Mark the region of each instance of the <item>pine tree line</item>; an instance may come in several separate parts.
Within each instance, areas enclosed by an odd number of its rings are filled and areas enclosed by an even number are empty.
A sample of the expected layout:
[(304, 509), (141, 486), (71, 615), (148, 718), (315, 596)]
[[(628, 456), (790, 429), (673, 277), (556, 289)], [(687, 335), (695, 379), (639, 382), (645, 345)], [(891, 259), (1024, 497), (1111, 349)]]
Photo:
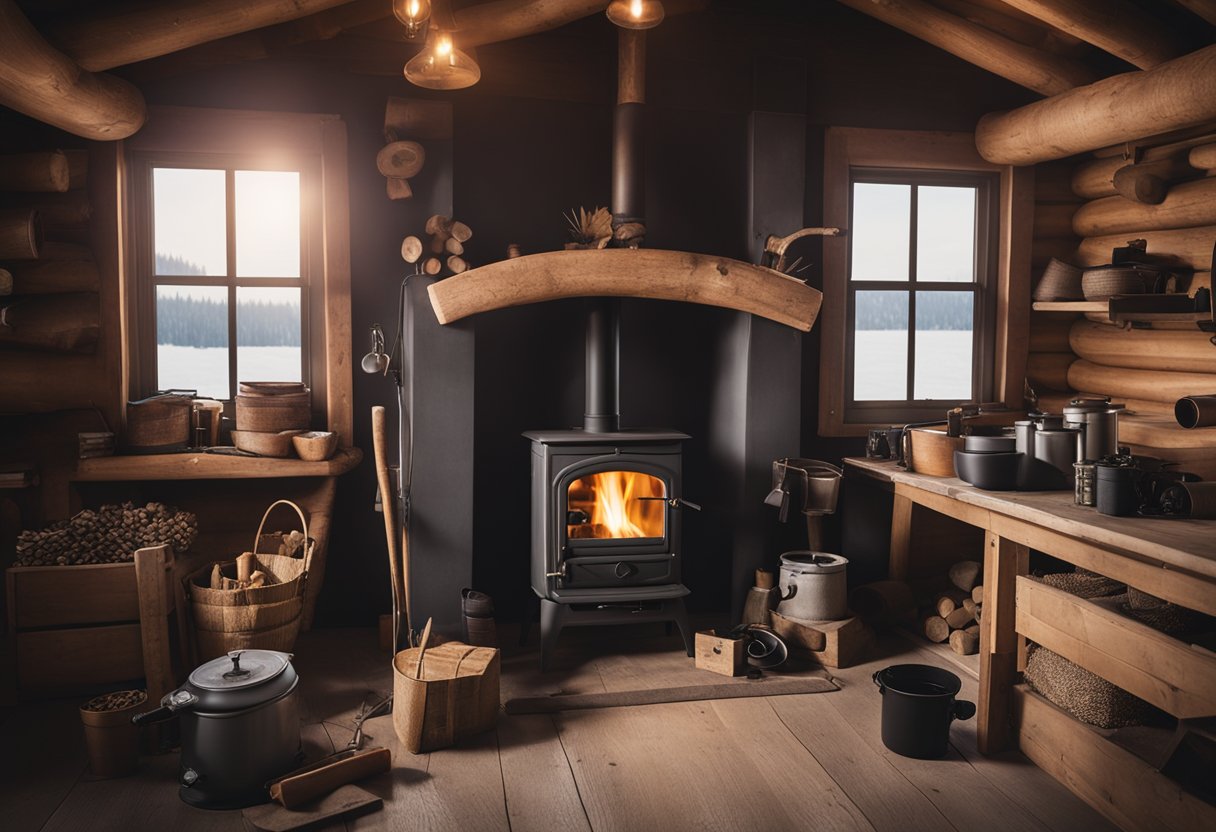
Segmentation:
[[(168, 297), (159, 297), (157, 301), (157, 344), (202, 347), (228, 347), (228, 321), (226, 301), (177, 295)], [(272, 302), (257, 300), (239, 303), (237, 313), (237, 339), (240, 346), (300, 346), (301, 317), (299, 302)]]
[[(917, 292), (916, 329), (920, 331), (935, 330), (970, 331), (973, 327), (972, 313), (974, 296), (972, 292)], [(907, 330), (909, 323), (908, 293), (893, 291), (859, 291), (856, 296), (856, 330)]]

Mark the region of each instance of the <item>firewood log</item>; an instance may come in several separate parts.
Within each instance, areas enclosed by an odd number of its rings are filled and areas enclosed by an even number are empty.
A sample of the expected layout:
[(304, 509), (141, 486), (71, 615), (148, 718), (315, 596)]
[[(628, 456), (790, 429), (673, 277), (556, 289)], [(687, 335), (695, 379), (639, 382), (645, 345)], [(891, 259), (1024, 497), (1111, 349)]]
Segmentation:
[(450, 236), (462, 243), (468, 242), (473, 235), (471, 228), (463, 222), (455, 221), (451, 223), (449, 231)]
[(461, 256), (453, 255), (447, 258), (447, 263), (448, 267), (453, 273), (458, 274), (462, 273), (468, 269), (469, 267), (466, 261)]
[(963, 607), (959, 607), (952, 612), (946, 617), (946, 621), (952, 630), (962, 629), (974, 620), (974, 613)]
[(974, 635), (978, 637), (980, 633), (980, 626), (976, 623), (967, 626), (963, 628), (963, 632)]
[(246, 552), (240, 555), (236, 558), (237, 580), (241, 582), (247, 582), (250, 578), (254, 570), (254, 554)]
[(70, 181), (70, 170), (68, 158), (61, 150), (0, 155), (0, 190), (7, 191), (36, 192), (68, 192)]
[(39, 257), (42, 240), (41, 225), (36, 211), (26, 208), (0, 209), (0, 259), (12, 259), (16, 260), (35, 259)]
[(446, 252), (446, 242), (448, 238), (441, 234), (434, 234), (430, 240), (430, 249), (433, 254), (442, 255)]
[(87, 191), (71, 191), (64, 193), (31, 194), (19, 197), (11, 196), (4, 199), (4, 203), (9, 207), (29, 209), (37, 212), (39, 220), (44, 227), (73, 227), (88, 224), (91, 218), (91, 205)]
[(213, 565), (210, 576), (210, 589), (223, 589), (223, 578), (220, 565), (217, 563)]
[(422, 145), (416, 141), (393, 141), (378, 152), (376, 159), (377, 168), (382, 175), (392, 178), (406, 179), (414, 177), (422, 170), (425, 160), (425, 151)]
[(1189, 163), (1185, 151), (1181, 154), (1161, 159), (1145, 161), (1123, 167), (1116, 171), (1113, 177), (1113, 183), (1118, 193), (1126, 199), (1139, 203), (1155, 205), (1161, 204), (1169, 193), (1171, 184), (1195, 176), (1197, 172)]
[(464, 247), (462, 243), (454, 237), (449, 237), (444, 244), (445, 249), (448, 254), (457, 255), (464, 255)]
[(973, 616), (974, 616), (975, 612), (979, 605), (971, 598), (963, 598), (962, 608)]
[(73, 292), (98, 292), (100, 285), (100, 280), (96, 262), (87, 260), (49, 261), (40, 260), (14, 264), (9, 267), (12, 278), (12, 294), (26, 295), (35, 294), (59, 294)]
[(0, 344), (52, 352), (89, 352), (95, 348), (99, 335), (99, 320), (100, 308), (98, 295), (93, 293), (75, 293), (69, 294), (25, 297), (6, 301), (0, 308), (0, 318), (4, 323), (0, 328)]
[(934, 607), (939, 615), (943, 618), (947, 616), (960, 606), (965, 594), (961, 590), (951, 587), (951, 588), (938, 593), (934, 601)]
[(1188, 156), (1188, 162), (1194, 169), (1211, 172), (1216, 169), (1216, 143), (1198, 145), (1190, 150)]
[(82, 190), (86, 188), (88, 183), (89, 151), (82, 149), (62, 151), (67, 158), (69, 169), (69, 190)]
[(416, 263), (420, 257), (422, 252), (422, 244), (419, 238), (412, 235), (404, 237), (401, 247), (401, 254), (403, 259), (409, 263)]
[(507, 259), (514, 259), (522, 256), (521, 247), (516, 243), (509, 243), (507, 249)]
[(11, 295), (13, 287), (13, 278), (12, 273), (5, 269), (0, 268), (0, 296)]
[(978, 581), (982, 571), (982, 565), (976, 561), (967, 560), (958, 562), (950, 567), (948, 576), (952, 584), (964, 593), (970, 593)]
[(983, 584), (978, 584), (972, 588), (971, 595), (972, 600), (977, 604), (981, 604), (983, 600)]
[(411, 198), (413, 194), (407, 179), (393, 178), (386, 178), (386, 193), (389, 199), (393, 200), (406, 199)]
[(249, 588), (257, 588), (265, 585), (267, 581), (266, 573), (260, 570), (255, 570), (250, 576), (248, 583)]
[(442, 269), (442, 263), (438, 258), (430, 257), (424, 262), (423, 271), (429, 275), (437, 275)]
[(429, 217), (425, 224), (425, 230), (428, 235), (441, 235), (445, 238), (452, 235), (452, 219), (446, 216), (436, 214)]
[(950, 627), (943, 617), (935, 615), (925, 617), (922, 623), (922, 629), (926, 638), (935, 643), (940, 643), (946, 641), (950, 635)]
[(949, 644), (951, 649), (956, 653), (960, 655), (972, 655), (978, 652), (979, 642), (978, 634), (973, 634), (969, 633), (965, 630), (956, 630), (949, 635)]

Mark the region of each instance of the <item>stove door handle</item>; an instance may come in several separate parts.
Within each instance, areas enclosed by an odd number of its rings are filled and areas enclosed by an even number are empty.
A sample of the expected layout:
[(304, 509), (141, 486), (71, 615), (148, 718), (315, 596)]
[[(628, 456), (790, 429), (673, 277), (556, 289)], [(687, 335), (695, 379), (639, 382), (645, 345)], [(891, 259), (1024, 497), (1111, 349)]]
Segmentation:
[(633, 499), (644, 501), (653, 501), (657, 500), (666, 502), (670, 507), (675, 508), (686, 507), (698, 511), (702, 511), (702, 506), (687, 499), (676, 497), (642, 496)]

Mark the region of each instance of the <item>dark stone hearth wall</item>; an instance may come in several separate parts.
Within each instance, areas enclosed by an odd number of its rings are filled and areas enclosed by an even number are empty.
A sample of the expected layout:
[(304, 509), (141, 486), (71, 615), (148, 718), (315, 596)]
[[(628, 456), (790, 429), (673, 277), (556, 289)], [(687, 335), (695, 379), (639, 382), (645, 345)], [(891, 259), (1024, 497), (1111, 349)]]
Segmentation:
[[(467, 256), (474, 265), (502, 258), (510, 241), (530, 252), (558, 249), (566, 238), (563, 210), (609, 204), (612, 106), (614, 96), (615, 31), (598, 17), (524, 42), (483, 48), (484, 84), (438, 98), (452, 102), (455, 121), (449, 160), (436, 152), (413, 184), (415, 199), (390, 203), (374, 164), (387, 96), (433, 97), (398, 78), (354, 75), (320, 62), (260, 62), (177, 75), (130, 68), (151, 104), (336, 113), (347, 123), (350, 158), (353, 351), (356, 361), (367, 349), (367, 326), (380, 321), (392, 337), (399, 284), (406, 271), (398, 253), (402, 236), (419, 232), (432, 206), (449, 205), (475, 231)], [(748, 230), (748, 113), (761, 110), (806, 115), (803, 225), (821, 225), (822, 130), (825, 125), (970, 130), (981, 113), (1023, 104), (1034, 96), (834, 2), (722, 3), (705, 13), (673, 16), (649, 36), (646, 152), (648, 245), (753, 259)], [(564, 301), (485, 314), (475, 321), (473, 506), (462, 507), (473, 530), (473, 579), (510, 618), (528, 615), (528, 447), (521, 430), (579, 425), (583, 401), (583, 315), (580, 301)], [(687, 498), (708, 504), (706, 513), (685, 519), (685, 573), (694, 610), (725, 610), (739, 601), (730, 590), (732, 554), (726, 508), (731, 499), (711, 447), (717, 420), (740, 418), (719, 379), (741, 368), (734, 312), (693, 306), (628, 300), (622, 304), (622, 425), (671, 427), (690, 434), (684, 465)], [(356, 442), (368, 459), (340, 482), (319, 623), (364, 625), (389, 607), (382, 521), (371, 509), (376, 485), (371, 456), (369, 407), (379, 403), (395, 411), (393, 386), (384, 380), (359, 373), (354, 380)], [(817, 436), (818, 328), (801, 339), (801, 389), (772, 390), (773, 405), (801, 408), (801, 445), (786, 453), (833, 460), (862, 451), (861, 441), (824, 440)], [(552, 84), (510, 84), (492, 68), (542, 64), (553, 43), (578, 38), (577, 60), (551, 64)], [(818, 246), (813, 239), (796, 252), (813, 264), (805, 275), (818, 286)]]

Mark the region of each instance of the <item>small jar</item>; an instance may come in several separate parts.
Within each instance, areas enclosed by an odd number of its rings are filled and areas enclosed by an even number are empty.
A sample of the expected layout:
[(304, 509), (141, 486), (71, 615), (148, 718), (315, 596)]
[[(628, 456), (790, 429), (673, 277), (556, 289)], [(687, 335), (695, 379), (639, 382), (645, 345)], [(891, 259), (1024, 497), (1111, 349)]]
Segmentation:
[(1075, 501), (1078, 506), (1096, 506), (1096, 467), (1094, 462), (1089, 459), (1074, 463), (1075, 479)]

